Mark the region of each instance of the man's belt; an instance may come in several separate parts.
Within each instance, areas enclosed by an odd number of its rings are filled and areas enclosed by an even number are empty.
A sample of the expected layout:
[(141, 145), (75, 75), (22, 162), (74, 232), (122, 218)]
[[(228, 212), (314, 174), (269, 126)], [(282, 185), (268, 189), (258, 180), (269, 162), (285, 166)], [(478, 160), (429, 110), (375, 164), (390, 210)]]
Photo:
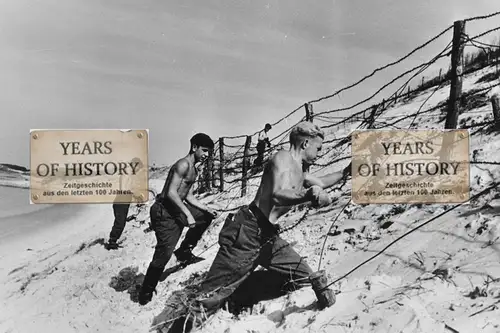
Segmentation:
[(260, 209), (256, 206), (254, 202), (252, 202), (249, 206), (249, 210), (253, 213), (257, 220), (257, 222), (259, 226), (265, 234), (270, 234), (275, 235), (279, 234), (280, 230), (280, 226), (276, 224), (272, 224), (269, 220)]

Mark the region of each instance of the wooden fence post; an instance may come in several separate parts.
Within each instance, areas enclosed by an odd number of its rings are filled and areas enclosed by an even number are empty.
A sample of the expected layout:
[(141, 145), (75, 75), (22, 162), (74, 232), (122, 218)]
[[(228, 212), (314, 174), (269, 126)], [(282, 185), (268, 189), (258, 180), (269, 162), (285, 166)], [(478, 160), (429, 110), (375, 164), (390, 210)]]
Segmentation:
[(212, 188), (216, 188), (216, 179), (215, 174), (216, 176), (216, 171), (214, 167), (214, 160), (215, 152), (213, 151), (212, 151), (210, 156), (209, 154), (210, 162), (210, 166), (209, 170), (210, 172), (211, 186)]
[(491, 97), (491, 99), (492, 107), (494, 119), (494, 127), (496, 131), (500, 131), (500, 99), (498, 94), (496, 94)]
[(246, 140), (244, 149), (244, 153), (242, 169), (242, 178), (241, 197), (242, 197), (246, 195), (247, 182), (247, 175), (250, 164), (250, 160), (249, 153), (251, 142), (251, 137), (249, 134), (246, 138)]
[(208, 154), (208, 156), (204, 170), (205, 186), (205, 187), (207, 191), (211, 191), (213, 178), (213, 152), (211, 149)]
[(224, 138), (222, 137), (220, 138), (219, 139), (219, 156), (220, 160), (219, 171), (219, 179), (220, 177), (219, 185), (219, 189), (221, 192), (224, 191)]
[(454, 26), (453, 41), (451, 58), (450, 87), (450, 91), (448, 107), (445, 125), (445, 129), (456, 129), (458, 121), (460, 97), (462, 88), (463, 60), (463, 54), (465, 42), (464, 34), (465, 30), (465, 21), (455, 21)]
[[(305, 103), (304, 105), (306, 113), (306, 121), (313, 122), (313, 118), (314, 116), (313, 111), (313, 107), (311, 103)], [(308, 165), (307, 167), (306, 167), (302, 170), (308, 173), (310, 169)], [(345, 122), (344, 125), (345, 127)]]
[(368, 129), (373, 129), (374, 127), (375, 117), (377, 110), (377, 105), (373, 105), (369, 116), (368, 125)]
[(313, 118), (314, 116), (313, 111), (313, 107), (311, 103), (305, 103), (304, 105), (306, 113), (306, 121), (313, 122)]
[(494, 58), (496, 70), (497, 76), (499, 73), (499, 65), (498, 67), (500, 60), (500, 44), (499, 47), (496, 52), (495, 50), (494, 57)]

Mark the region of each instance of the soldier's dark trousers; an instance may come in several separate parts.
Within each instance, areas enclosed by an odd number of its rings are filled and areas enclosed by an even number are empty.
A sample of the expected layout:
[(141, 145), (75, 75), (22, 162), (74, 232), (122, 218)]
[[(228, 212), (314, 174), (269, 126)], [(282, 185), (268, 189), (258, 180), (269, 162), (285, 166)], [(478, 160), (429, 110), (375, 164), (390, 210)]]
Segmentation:
[[(172, 209), (167, 209), (162, 203), (156, 202), (151, 207), (150, 212), (152, 229), (154, 230), (156, 236), (157, 242), (152, 260), (148, 268), (143, 284), (143, 291), (146, 292), (154, 290), (164, 270), (172, 255), (184, 228), (187, 223), (187, 216), (181, 212), (176, 212)], [(213, 219), (210, 215), (188, 204), (185, 204), (193, 216), (196, 222), (196, 226), (188, 230), (184, 239), (179, 248), (181, 250), (190, 250), (195, 247), (203, 234), (211, 223)]]
[(250, 275), (258, 265), (283, 275), (286, 278), (296, 282), (300, 286), (309, 284), (309, 276), (313, 272), (309, 266), (293, 248), (286, 241), (279, 237), (268, 220), (264, 221), (251, 211), (246, 205), (236, 213), (233, 221), (227, 220), (219, 235), (219, 242), (220, 248), (208, 273), (200, 288), (201, 294), (209, 296), (199, 301), (208, 315), (213, 314)]
[(109, 236), (109, 241), (112, 243), (116, 243), (121, 236), (124, 230), (129, 209), (130, 204), (113, 204), (113, 210), (115, 218), (113, 226)]
[(254, 161), (254, 166), (258, 166), (262, 165), (264, 159), (265, 147), (265, 142), (263, 141), (259, 141), (256, 148), (257, 148), (257, 152), (258, 156), (257, 157)]

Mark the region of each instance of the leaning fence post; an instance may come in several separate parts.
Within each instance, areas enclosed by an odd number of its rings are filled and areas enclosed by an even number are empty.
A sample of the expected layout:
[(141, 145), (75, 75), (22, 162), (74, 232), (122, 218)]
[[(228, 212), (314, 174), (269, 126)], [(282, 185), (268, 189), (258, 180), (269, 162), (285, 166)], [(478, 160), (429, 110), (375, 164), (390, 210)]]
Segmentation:
[(451, 61), (450, 82), (451, 80), (447, 115), (445, 125), (445, 129), (454, 129), (457, 127), (460, 103), (460, 97), (462, 88), (463, 60), (464, 43), (465, 39), (464, 35), (465, 29), (465, 21), (455, 21), (454, 24), (453, 43), (452, 48)]
[(500, 131), (500, 99), (498, 94), (496, 94), (491, 97), (491, 99), (492, 107), (494, 119), (494, 126), (495, 130)]
[(375, 117), (377, 110), (377, 105), (373, 105), (369, 116), (368, 123), (368, 129), (373, 129), (374, 127)]
[(220, 162), (219, 167), (219, 176), (220, 180), (219, 185), (219, 189), (221, 192), (224, 191), (224, 138), (222, 137), (220, 138), (219, 139), (219, 158)]
[(304, 105), (306, 113), (306, 121), (313, 122), (313, 118), (314, 116), (313, 111), (313, 107), (311, 103), (305, 103)]
[(242, 169), (242, 178), (241, 197), (242, 197), (246, 195), (247, 183), (247, 175), (250, 163), (249, 153), (251, 142), (251, 137), (249, 134), (246, 138), (246, 140), (244, 149), (244, 153)]

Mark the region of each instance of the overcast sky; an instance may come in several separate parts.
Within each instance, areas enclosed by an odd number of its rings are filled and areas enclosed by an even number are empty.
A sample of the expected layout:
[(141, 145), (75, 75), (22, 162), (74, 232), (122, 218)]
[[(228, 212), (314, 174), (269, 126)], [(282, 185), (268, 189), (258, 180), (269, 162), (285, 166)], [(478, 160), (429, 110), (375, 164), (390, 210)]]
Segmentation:
[[(356, 81), (376, 68), (399, 58), (452, 24), (454, 20), (500, 11), (500, 3), (490, 0), (369, 0), (330, 0), (234, 1), (72, 0), (0, 0), (0, 106), (2, 118), (0, 122), (0, 162), (29, 165), (29, 128), (148, 128), (150, 132), (150, 163), (170, 164), (187, 152), (189, 138), (197, 132), (205, 132), (213, 137), (249, 134), (259, 130), (265, 122), (273, 122), (305, 102), (325, 95)], [(379, 74), (361, 87), (332, 100), (328, 106), (315, 106), (315, 111), (346, 105), (363, 98), (402, 71), (427, 60), (443, 49), (451, 39), (451, 31), (398, 67)], [(472, 35), (496, 26), (500, 20), (496, 19), (468, 22), (467, 32)]]

